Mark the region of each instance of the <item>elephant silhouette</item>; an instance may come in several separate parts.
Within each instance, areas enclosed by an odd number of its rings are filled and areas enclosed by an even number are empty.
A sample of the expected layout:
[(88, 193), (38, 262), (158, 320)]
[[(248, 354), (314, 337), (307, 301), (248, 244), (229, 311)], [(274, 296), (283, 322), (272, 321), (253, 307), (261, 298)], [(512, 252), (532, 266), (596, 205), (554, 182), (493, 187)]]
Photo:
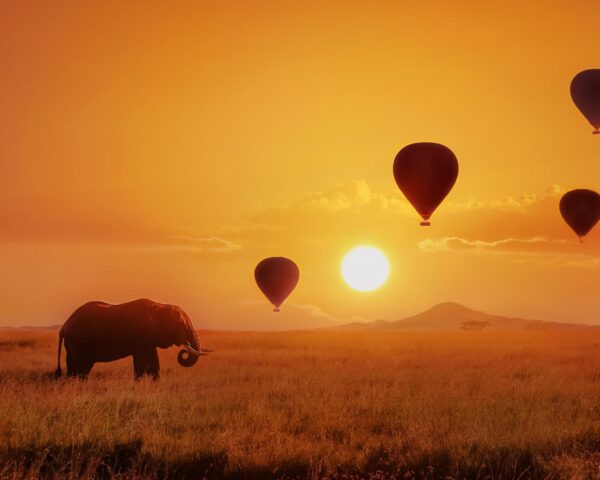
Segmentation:
[(86, 377), (96, 362), (108, 362), (132, 356), (135, 379), (147, 375), (157, 379), (160, 369), (157, 348), (167, 348), (174, 345), (183, 347), (177, 358), (179, 364), (184, 367), (190, 367), (196, 364), (200, 356), (206, 355), (211, 351), (202, 348), (189, 317), (180, 307), (156, 302), (148, 299), (139, 299), (134, 301), (116, 305), (96, 301), (87, 303), (78, 308), (67, 320), (62, 327), (59, 334), (58, 355), (58, 367), (55, 373), (56, 378), (61, 376), (61, 348), (64, 340), (66, 352), (67, 375), (73, 377)]

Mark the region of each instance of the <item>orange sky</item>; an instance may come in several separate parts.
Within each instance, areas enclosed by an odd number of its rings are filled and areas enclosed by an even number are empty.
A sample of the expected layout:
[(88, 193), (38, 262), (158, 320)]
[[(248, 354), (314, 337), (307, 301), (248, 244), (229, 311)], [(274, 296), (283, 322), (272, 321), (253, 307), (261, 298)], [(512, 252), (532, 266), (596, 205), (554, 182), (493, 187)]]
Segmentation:
[[(91, 299), (119, 302), (144, 296), (183, 306), (201, 328), (302, 328), (361, 318), (398, 319), (449, 299), (495, 313), (551, 320), (600, 323), (600, 227), (580, 245), (558, 215), (559, 193), (573, 187), (600, 190), (600, 140), (569, 99), (569, 81), (580, 70), (599, 67), (597, 37), (600, 9), (595, 1), (529, 2), (355, 2), (205, 1), (148, 2), (29, 2), (0, 2), (0, 325), (61, 323), (80, 304)], [(414, 141), (434, 141), (448, 145), (459, 158), (460, 172), (456, 187), (433, 217), (432, 228), (419, 229), (417, 216), (398, 193), (390, 168), (397, 150)], [(391, 260), (391, 277), (382, 289), (369, 294), (348, 289), (339, 276), (340, 259), (349, 248), (364, 243), (381, 247)], [(281, 314), (275, 316), (253, 283), (253, 267), (262, 257), (288, 255), (301, 266), (301, 281)]]

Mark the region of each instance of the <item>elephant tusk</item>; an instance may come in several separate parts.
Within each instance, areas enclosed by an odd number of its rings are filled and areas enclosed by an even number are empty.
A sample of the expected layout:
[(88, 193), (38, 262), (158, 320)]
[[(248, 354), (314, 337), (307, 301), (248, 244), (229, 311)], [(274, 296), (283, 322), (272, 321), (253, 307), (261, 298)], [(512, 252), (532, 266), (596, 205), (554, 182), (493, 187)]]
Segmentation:
[(192, 354), (199, 356), (208, 355), (208, 353), (204, 353), (203, 351), (199, 351), (195, 349), (191, 346), (189, 342), (185, 345), (184, 346), (185, 350)]

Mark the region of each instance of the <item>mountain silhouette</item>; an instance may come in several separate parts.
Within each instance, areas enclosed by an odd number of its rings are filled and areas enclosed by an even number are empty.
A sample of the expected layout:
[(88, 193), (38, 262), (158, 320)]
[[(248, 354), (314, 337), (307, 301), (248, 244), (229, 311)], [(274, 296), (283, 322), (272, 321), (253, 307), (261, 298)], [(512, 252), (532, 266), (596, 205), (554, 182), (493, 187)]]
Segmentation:
[(600, 328), (584, 324), (563, 323), (517, 318), (499, 316), (471, 309), (463, 305), (452, 302), (443, 302), (421, 313), (401, 320), (392, 321), (378, 320), (367, 322), (360, 322), (343, 325), (337, 328), (348, 330), (358, 329), (363, 330), (511, 330), (534, 329), (563, 329)]

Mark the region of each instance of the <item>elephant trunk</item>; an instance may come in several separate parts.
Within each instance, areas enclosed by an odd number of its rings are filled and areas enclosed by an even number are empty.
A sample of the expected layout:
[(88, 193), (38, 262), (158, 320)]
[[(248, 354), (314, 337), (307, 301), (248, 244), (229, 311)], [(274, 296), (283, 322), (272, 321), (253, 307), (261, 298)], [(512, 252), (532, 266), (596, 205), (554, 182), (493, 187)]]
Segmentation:
[(184, 367), (191, 367), (197, 363), (199, 356), (191, 351), (192, 349), (196, 351), (200, 353), (201, 349), (197, 335), (195, 330), (188, 320), (188, 337), (187, 342), (191, 348), (191, 349), (182, 349), (178, 354), (177, 359), (179, 364)]

